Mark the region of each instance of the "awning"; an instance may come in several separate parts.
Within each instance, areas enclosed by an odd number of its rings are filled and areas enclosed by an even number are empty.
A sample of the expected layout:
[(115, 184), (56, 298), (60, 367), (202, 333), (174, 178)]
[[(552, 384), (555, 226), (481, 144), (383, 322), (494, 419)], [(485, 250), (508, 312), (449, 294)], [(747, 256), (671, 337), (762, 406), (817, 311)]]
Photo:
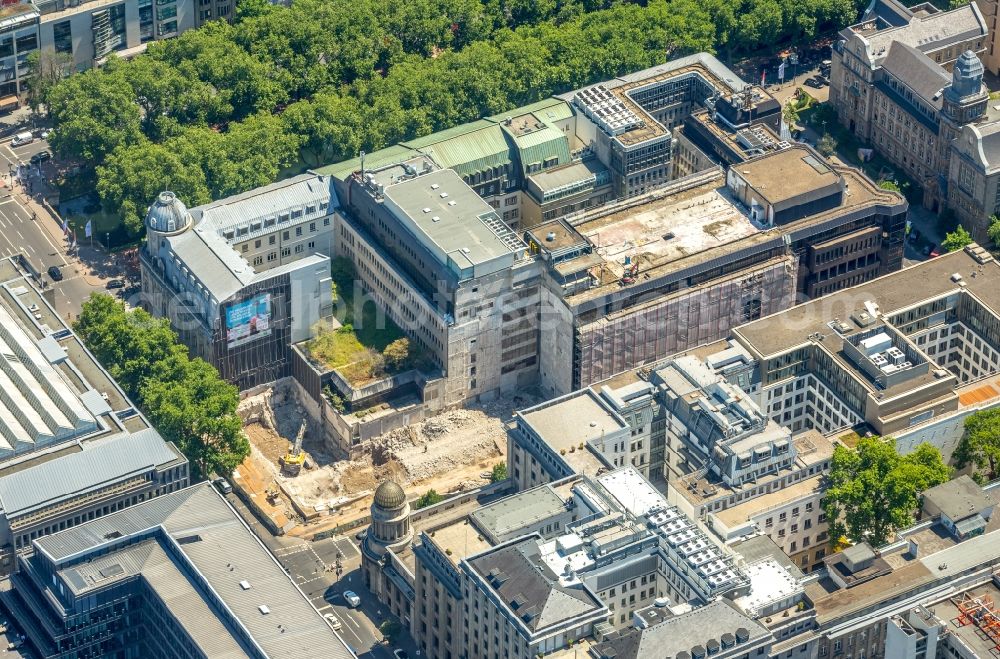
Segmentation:
[(0, 98), (0, 108), (4, 108), (11, 105), (17, 106), (19, 103), (18, 97), (15, 95), (11, 95)]

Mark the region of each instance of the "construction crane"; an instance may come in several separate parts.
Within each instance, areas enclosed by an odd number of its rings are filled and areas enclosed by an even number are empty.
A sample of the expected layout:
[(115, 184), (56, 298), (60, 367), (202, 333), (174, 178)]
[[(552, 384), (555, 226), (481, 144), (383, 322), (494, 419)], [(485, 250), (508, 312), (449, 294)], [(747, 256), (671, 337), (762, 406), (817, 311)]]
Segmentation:
[(302, 445), (307, 425), (304, 419), (303, 420), (297, 434), (293, 445), (288, 454), (283, 457), (281, 461), (282, 471), (286, 476), (297, 476), (300, 472), (305, 460), (305, 454), (302, 449)]

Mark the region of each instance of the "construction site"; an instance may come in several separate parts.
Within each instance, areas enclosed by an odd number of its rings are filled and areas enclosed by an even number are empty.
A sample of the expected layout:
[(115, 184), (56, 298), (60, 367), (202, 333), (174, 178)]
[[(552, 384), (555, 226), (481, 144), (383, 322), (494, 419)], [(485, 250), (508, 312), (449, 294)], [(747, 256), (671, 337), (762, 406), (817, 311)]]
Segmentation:
[(274, 527), (292, 535), (311, 535), (320, 531), (349, 526), (367, 517), (375, 488), (387, 478), (399, 482), (412, 500), (432, 490), (444, 496), (477, 488), (489, 483), (493, 466), (506, 460), (506, 423), (513, 411), (530, 405), (537, 399), (523, 395), (440, 413), (421, 422), (389, 432), (353, 447), (350, 455), (337, 455), (325, 440), (325, 431), (300, 400), (300, 390), (293, 384), (283, 384), (244, 398), (239, 408), (252, 453), (233, 474), (233, 485), (243, 491), (244, 498), (252, 501), (259, 514), (271, 519)]

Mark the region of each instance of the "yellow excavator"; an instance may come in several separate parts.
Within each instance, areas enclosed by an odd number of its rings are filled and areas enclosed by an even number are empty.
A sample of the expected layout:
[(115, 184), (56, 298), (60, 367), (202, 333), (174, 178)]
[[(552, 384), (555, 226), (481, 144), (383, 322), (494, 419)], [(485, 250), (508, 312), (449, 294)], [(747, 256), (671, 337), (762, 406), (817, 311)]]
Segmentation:
[(305, 454), (302, 448), (303, 439), (307, 426), (305, 420), (303, 420), (294, 443), (289, 452), (281, 459), (282, 473), (288, 476), (297, 476), (300, 472), (305, 461)]

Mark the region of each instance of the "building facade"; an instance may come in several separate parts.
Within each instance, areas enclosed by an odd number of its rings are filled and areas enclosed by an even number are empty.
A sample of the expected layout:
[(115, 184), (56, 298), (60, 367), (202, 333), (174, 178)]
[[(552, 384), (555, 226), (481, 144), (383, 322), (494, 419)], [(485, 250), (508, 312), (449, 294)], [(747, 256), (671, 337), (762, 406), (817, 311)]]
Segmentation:
[(155, 316), (168, 318), (184, 343), (196, 354), (215, 366), (224, 378), (244, 389), (291, 375), (292, 345), (310, 337), (316, 324), (332, 315), (330, 253), (333, 231), (331, 202), (336, 205), (324, 178), (306, 175), (189, 211), (173, 193), (163, 192), (146, 215), (147, 240), (140, 253), (144, 306)]

